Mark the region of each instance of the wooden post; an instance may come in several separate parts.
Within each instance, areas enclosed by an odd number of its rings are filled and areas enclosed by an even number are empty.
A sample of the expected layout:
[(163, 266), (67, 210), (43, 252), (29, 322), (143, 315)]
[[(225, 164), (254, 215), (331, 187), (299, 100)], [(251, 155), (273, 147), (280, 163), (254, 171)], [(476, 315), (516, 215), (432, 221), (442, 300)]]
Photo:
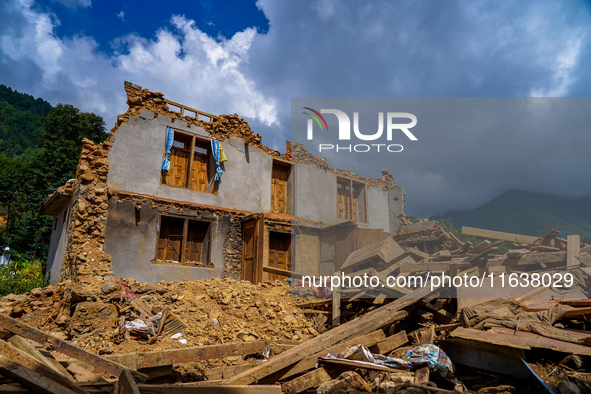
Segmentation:
[[(341, 302), (340, 291), (340, 287), (332, 288), (333, 292), (332, 313), (332, 328), (336, 327), (340, 324)], [(333, 275), (341, 277), (340, 271), (338, 271)]]
[(579, 265), (579, 261), (576, 257), (580, 255), (580, 235), (568, 235), (567, 238), (567, 267), (573, 267)]

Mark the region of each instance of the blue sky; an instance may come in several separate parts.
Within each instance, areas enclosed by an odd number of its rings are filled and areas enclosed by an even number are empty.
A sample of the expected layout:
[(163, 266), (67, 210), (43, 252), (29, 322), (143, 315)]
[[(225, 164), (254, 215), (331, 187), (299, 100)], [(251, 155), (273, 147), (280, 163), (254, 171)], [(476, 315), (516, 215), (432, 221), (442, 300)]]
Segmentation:
[[(194, 1), (4, 0), (0, 2), (0, 82), (53, 103), (68, 103), (103, 116), (110, 130), (118, 114), (126, 111), (123, 81), (128, 80), (154, 91), (162, 91), (167, 98), (210, 113), (236, 113), (246, 118), (267, 145), (283, 151), (290, 134), (290, 97), (567, 97), (590, 96), (591, 8), (589, 0), (446, 0), (360, 1), (356, 0), (258, 1)], [(361, 175), (378, 177), (382, 174), (375, 168), (389, 167), (397, 182), (406, 188), (408, 213), (424, 216), (447, 210), (473, 207), (505, 191), (525, 184), (515, 173), (497, 176), (493, 153), (475, 161), (473, 152), (463, 152), (460, 140), (470, 130), (459, 130), (457, 135), (449, 135), (449, 146), (426, 158), (408, 154), (394, 163), (377, 163)], [(553, 166), (548, 166), (543, 157), (528, 156), (528, 165), (555, 168), (530, 180), (528, 189), (573, 196), (591, 193), (591, 185), (579, 171), (554, 191), (549, 180), (563, 178), (573, 163), (568, 147), (563, 145), (564, 157), (553, 156)], [(558, 141), (554, 138), (512, 139), (499, 133), (515, 151), (530, 152), (537, 141)], [(456, 168), (467, 168), (473, 173), (466, 182)], [(581, 156), (578, 168), (591, 168), (591, 160)], [(567, 140), (587, 143), (586, 136), (570, 136)], [(558, 135), (569, 131), (553, 130)]]

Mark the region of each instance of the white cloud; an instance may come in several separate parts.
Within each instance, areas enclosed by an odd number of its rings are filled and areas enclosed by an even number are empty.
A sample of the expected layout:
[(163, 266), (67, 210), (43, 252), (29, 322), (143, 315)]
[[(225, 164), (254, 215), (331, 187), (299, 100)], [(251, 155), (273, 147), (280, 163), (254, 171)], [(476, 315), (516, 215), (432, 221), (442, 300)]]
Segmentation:
[(92, 2), (92, 0), (54, 0), (70, 8), (83, 7), (87, 7), (91, 6)]
[(54, 104), (61, 102), (72, 103), (84, 111), (94, 111), (104, 116), (109, 129), (114, 123), (116, 115), (125, 111), (123, 81), (128, 80), (153, 90), (162, 91), (171, 99), (211, 113), (237, 113), (257, 120), (266, 125), (272, 125), (278, 122), (275, 100), (259, 92), (254, 83), (244, 75), (241, 68), (248, 61), (250, 45), (257, 35), (256, 29), (248, 29), (234, 35), (231, 39), (215, 40), (198, 29), (193, 21), (181, 16), (172, 16), (173, 31), (162, 29), (157, 32), (155, 40), (131, 35), (121, 38), (119, 50), (112, 57), (98, 51), (97, 44), (91, 36), (77, 36), (70, 38), (59, 38), (54, 31), (58, 23), (55, 17), (34, 9), (32, 0), (11, 0), (11, 7), (5, 9), (21, 20), (17, 31), (8, 27), (0, 30), (0, 73), (6, 70), (5, 77), (13, 80), (0, 81), (20, 90), (49, 99)]
[(121, 11), (115, 15), (123, 21), (125, 21), (125, 15), (124, 11)]

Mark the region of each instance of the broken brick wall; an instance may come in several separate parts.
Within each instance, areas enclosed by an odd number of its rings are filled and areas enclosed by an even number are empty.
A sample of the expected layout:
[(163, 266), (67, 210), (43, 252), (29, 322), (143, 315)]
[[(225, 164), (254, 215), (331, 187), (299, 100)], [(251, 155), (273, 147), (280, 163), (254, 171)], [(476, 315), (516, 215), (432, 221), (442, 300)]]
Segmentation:
[(61, 270), (61, 278), (75, 280), (88, 283), (95, 277), (107, 277), (113, 275), (110, 267), (111, 257), (103, 251), (107, 217), (107, 189), (106, 184), (108, 169), (108, 153), (113, 141), (113, 134), (112, 132), (104, 143), (96, 144), (87, 139), (83, 139), (83, 146), (73, 187), (67, 231), (68, 239), (64, 261)]

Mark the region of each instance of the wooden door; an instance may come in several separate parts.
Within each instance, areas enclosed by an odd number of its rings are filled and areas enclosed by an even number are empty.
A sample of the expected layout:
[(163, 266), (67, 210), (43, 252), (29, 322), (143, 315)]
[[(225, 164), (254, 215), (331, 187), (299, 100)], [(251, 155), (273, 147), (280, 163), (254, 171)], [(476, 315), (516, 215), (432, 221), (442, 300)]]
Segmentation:
[(276, 164), (274, 164), (272, 170), (272, 188), (271, 190), (272, 194), (271, 198), (272, 206), (272, 211), (279, 213), (287, 213), (287, 186), (289, 167)]
[(208, 147), (202, 144), (198, 144), (196, 143), (194, 151), (194, 158), (192, 166), (190, 179), (189, 184), (189, 188), (194, 191), (207, 192), (208, 190), (208, 173), (209, 151)]
[(259, 241), (257, 220), (253, 219), (245, 222), (243, 224), (242, 262), (241, 279), (250, 281), (255, 284), (258, 283), (258, 260), (259, 254), (257, 253), (259, 248), (258, 247)]
[[(291, 271), (291, 234), (286, 233), (269, 232), (269, 256), (268, 265), (271, 267)], [(282, 280), (288, 277), (281, 275), (268, 273), (264, 273), (263, 277), (267, 280)]]

